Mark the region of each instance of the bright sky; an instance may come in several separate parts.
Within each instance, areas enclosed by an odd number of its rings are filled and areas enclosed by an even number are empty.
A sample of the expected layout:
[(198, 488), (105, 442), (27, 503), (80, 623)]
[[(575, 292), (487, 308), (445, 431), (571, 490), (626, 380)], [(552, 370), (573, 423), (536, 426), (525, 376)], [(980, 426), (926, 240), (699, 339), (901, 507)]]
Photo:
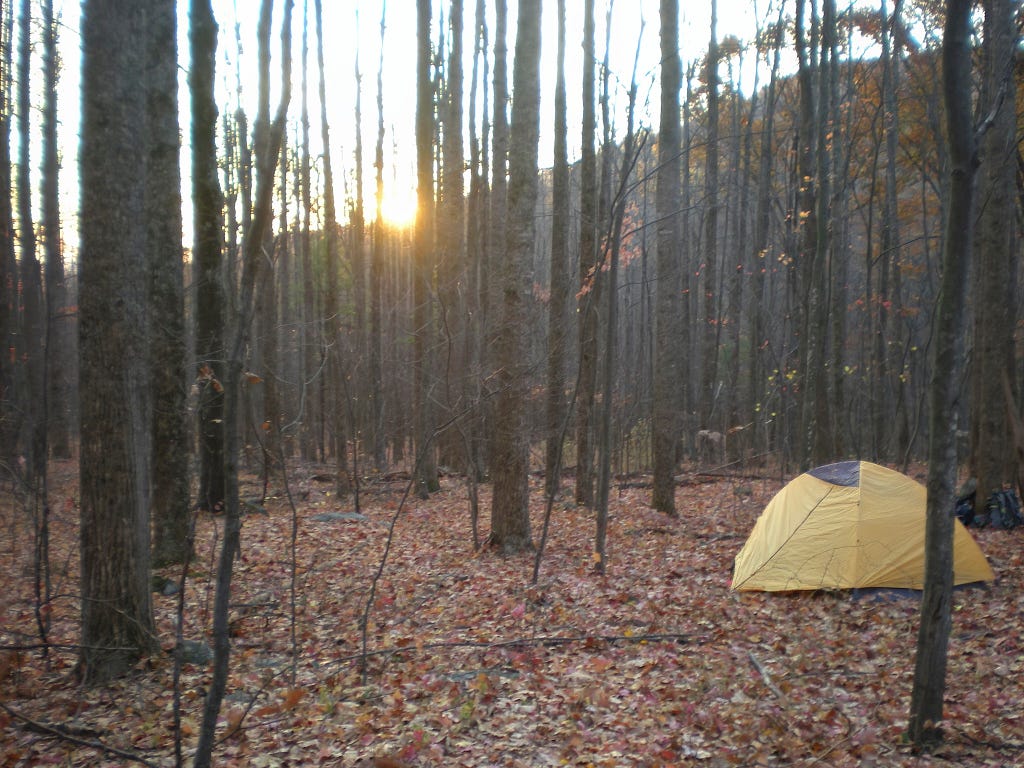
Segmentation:
[[(373, 217), (374, 154), (377, 131), (376, 81), (380, 52), (381, 0), (323, 0), (328, 111), (339, 202), (351, 195), (346, 174), (354, 174), (355, 70), (357, 51), (362, 75), (362, 132), (367, 216)], [(391, 0), (387, 3), (384, 48), (385, 167), (386, 215), (398, 220), (411, 217), (414, 200), (415, 13), (413, 0)], [(626, 96), (638, 41), (641, 45), (638, 72), (638, 124), (656, 127), (658, 119), (657, 75), (660, 56), (658, 0), (617, 0), (613, 5), (610, 65), (617, 126), (624, 130)], [(60, 96), (63, 161), (62, 184), (66, 241), (76, 242), (77, 183), (76, 176), (79, 92), (77, 47), (80, 0), (55, 0), (55, 11), (63, 20), (61, 47), (64, 59)], [(214, 0), (214, 11), (222, 30), (217, 69), (225, 108), (233, 111), (236, 51), (234, 24), (238, 19), (242, 44), (243, 104), (251, 120), (255, 114), (256, 0)], [(299, 120), (303, 10), (308, 2), (309, 24), (309, 100), (312, 152), (320, 153), (315, 34), (312, 0), (295, 0), (293, 46), (293, 90), (289, 129), (293, 143)], [(567, 0), (567, 81), (570, 160), (578, 157), (581, 113), (582, 43), (582, 0)], [(541, 166), (551, 163), (556, 30), (555, 0), (544, 0), (542, 67)], [(681, 52), (684, 64), (704, 55), (709, 34), (710, 4), (682, 1), (681, 6)], [(755, 11), (764, 18), (770, 1), (719, 0), (719, 38), (732, 33), (746, 41), (754, 37)], [(180, 0), (179, 33), (183, 143), (187, 151), (188, 123), (186, 86), (188, 1)], [(466, 54), (464, 100), (469, 106), (474, 1), (464, 0), (466, 11), (464, 47)], [(597, 56), (603, 58), (606, 2), (596, 0)], [(511, 88), (517, 2), (509, 0), (509, 82)], [(447, 2), (435, 1), (432, 37), (437, 40), (439, 10), (447, 16)], [(279, 38), (276, 29), (272, 42), (272, 71), (278, 72)], [(494, 42), (493, 3), (488, 0), (490, 42)], [(283, 13), (283, 0), (276, 0), (275, 27)], [(191, 241), (189, 213), (186, 205), (186, 246)], [(749, 89), (753, 75), (746, 72), (744, 85)], [(183, 155), (183, 174), (188, 172), (188, 155)], [(276, 88), (272, 95), (272, 110), (276, 105)]]

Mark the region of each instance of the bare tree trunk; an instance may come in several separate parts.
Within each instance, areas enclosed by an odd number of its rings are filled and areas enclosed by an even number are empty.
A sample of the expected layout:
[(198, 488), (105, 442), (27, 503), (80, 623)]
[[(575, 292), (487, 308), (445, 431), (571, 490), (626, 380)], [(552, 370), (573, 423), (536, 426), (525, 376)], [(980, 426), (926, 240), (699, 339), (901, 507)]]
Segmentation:
[(62, 248), (59, 200), (59, 179), (57, 94), (58, 76), (57, 27), (54, 21), (52, 0), (42, 2), (44, 103), (42, 134), (42, 160), (40, 190), (44, 236), (46, 315), (46, 357), (45, 370), (48, 429), (47, 440), (51, 455), (58, 459), (68, 459), (71, 455), (68, 400), (71, 396), (67, 380), (71, 354), (70, 343), (70, 328), (66, 312), (66, 290)]
[[(494, 43), (492, 155), (489, 237), (484, 274), (495, 277), (506, 259), (507, 183), (509, 138), (508, 111), (509, 100), (507, 62), (507, 0), (495, 0), (495, 28)], [(493, 343), (502, 319), (501, 289), (497, 279), (487, 279), (484, 284), (483, 297), (484, 305), (482, 313), (485, 319), (485, 340), (482, 365), (487, 379), (500, 363), (495, 358)], [(482, 451), (487, 464), (493, 468), (493, 402), (486, 401), (483, 422), (485, 437)]]
[[(270, 125), (257, 157), (258, 170), (251, 227), (243, 234), (242, 269), (233, 335), (230, 346), (225, 385), (225, 458), (226, 494), (224, 537), (218, 561), (212, 632), (214, 649), (212, 674), (203, 711), (203, 718), (193, 768), (207, 768), (211, 765), (217, 721), (227, 682), (230, 656), (229, 611), (234, 559), (240, 551), (240, 514), (238, 464), (238, 432), (239, 408), (245, 349), (249, 340), (254, 308), (254, 299), (262, 266), (260, 251), (273, 218), (274, 171), (283, 139), (291, 90), (291, 38), (292, 0), (285, 0), (281, 37), (283, 86), (277, 111), (272, 124), (263, 113), (256, 119)], [(261, 43), (269, 38), (272, 0), (262, 0), (258, 28)], [(269, 77), (261, 77), (259, 85), (263, 109), (270, 110), (264, 95), (269, 90)], [(265, 55), (270, 55), (266, 45), (260, 45)]]
[(1019, 214), (1016, 184), (1016, 89), (1013, 84), (1013, 59), (1018, 37), (1013, 19), (1019, 4), (1005, 0), (988, 0), (985, 4), (982, 107), (983, 112), (993, 111), (990, 126), (982, 138), (980, 148), (981, 163), (978, 194), (985, 204), (980, 206), (977, 233), (977, 260), (975, 269), (974, 336), (971, 372), (972, 379), (971, 466), (977, 481), (976, 506), (980, 512), (990, 495), (1007, 484), (1019, 484), (1015, 463), (1015, 453), (1002, 388), (1003, 379), (1014, 370), (1014, 331), (1016, 312), (1018, 242), (1016, 221)]
[(302, 143), (299, 175), (302, 215), (302, 229), (300, 237), (303, 306), (302, 311), (302, 332), (300, 336), (303, 353), (301, 392), (302, 412), (302, 456), (307, 459), (317, 458), (322, 462), (323, 456), (317, 452), (317, 427), (323, 417), (319, 409), (318, 382), (323, 375), (318, 369), (318, 351), (321, 347), (318, 330), (315, 286), (316, 280), (313, 267), (311, 225), (312, 196), (311, 192), (310, 123), (308, 104), (309, 75), (308, 68), (308, 29), (309, 23), (308, 0), (304, 0), (301, 64), (301, 127)]
[(584, 0), (583, 80), (583, 106), (581, 152), (580, 254), (579, 258), (580, 288), (578, 295), (579, 341), (579, 380), (576, 421), (576, 452), (577, 456), (575, 498), (578, 504), (594, 505), (593, 420), (596, 380), (598, 323), (597, 268), (598, 189), (597, 160), (595, 151), (596, 131), (596, 88), (594, 0)]
[(951, 178), (943, 256), (942, 284), (936, 323), (934, 367), (930, 387), (931, 409), (927, 485), (926, 570), (908, 728), (911, 741), (922, 748), (940, 741), (947, 665), (948, 643), (952, 623), (951, 610), (954, 517), (949, 512), (955, 493), (957, 468), (956, 449), (957, 409), (963, 363), (962, 340), (966, 288), (972, 247), (974, 216), (974, 180), (977, 160), (972, 120), (971, 87), (971, 3), (967, 0), (947, 0), (943, 52), (943, 85), (946, 108)]
[[(354, 115), (355, 121), (355, 186), (354, 203), (350, 211), (350, 245), (354, 315), (352, 330), (355, 344), (351, 344), (353, 368), (362, 370), (366, 364), (368, 347), (367, 328), (367, 279), (366, 260), (362, 117), (362, 78), (357, 48), (355, 67), (356, 94)], [(344, 389), (352, 434), (352, 477), (353, 491), (358, 498), (359, 490), (359, 460), (366, 433), (369, 414), (362, 404), (369, 402), (366, 390), (366, 375), (346, 377)]]
[(679, 52), (679, 0), (661, 0), (661, 118), (658, 147), (657, 198), (657, 279), (654, 384), (652, 419), (654, 466), (652, 506), (657, 510), (676, 517), (674, 474), (682, 429), (683, 351), (682, 347), (683, 303), (679, 205), (680, 197), (681, 133), (679, 96), (682, 74)]
[(47, 453), (46, 436), (47, 430), (46, 397), (36, 397), (35, 393), (44, 392), (45, 354), (44, 350), (45, 316), (43, 301), (41, 266), (38, 260), (32, 211), (30, 155), (31, 135), (30, 121), (31, 111), (30, 85), (31, 41), (31, 0), (22, 0), (19, 16), (18, 105), (19, 151), (17, 169), (18, 238), (20, 250), (20, 279), (23, 295), (23, 358), (25, 365), (23, 384), (26, 393), (21, 400), (26, 418), (23, 427), (23, 437), (26, 477), (30, 487), (41, 491), (45, 477)]
[[(629, 94), (627, 128), (620, 168), (618, 188), (614, 197), (611, 230), (606, 251), (608, 268), (606, 333), (602, 393), (599, 450), (600, 460), (596, 504), (595, 571), (603, 575), (606, 571), (606, 545), (612, 450), (612, 412), (614, 399), (617, 361), (618, 283), (619, 259), (629, 176), (637, 158), (637, 150), (634, 146), (634, 111), (637, 91), (636, 76), (636, 63), (634, 67)], [(640, 41), (638, 41), (637, 56), (638, 58)]]
[[(488, 181), (489, 167), (488, 143), (489, 129), (488, 74), (486, 8), (485, 0), (477, 0), (474, 25), (474, 51), (469, 105), (470, 189), (468, 202), (467, 261), (467, 314), (476, 321), (468, 322), (465, 334), (465, 356), (469, 379), (467, 383), (467, 405), (470, 409), (466, 439), (469, 451), (467, 472), (474, 474), (470, 486), (482, 479), (483, 458), (481, 454), (483, 416), (485, 409), (483, 401), (482, 366), (486, 336), (487, 320), (485, 312), (488, 283), (487, 263), (489, 215)], [(478, 89), (482, 85), (482, 110), (478, 114)], [(482, 137), (477, 128), (477, 114), (482, 116)], [(473, 528), (474, 546), (479, 547), (477, 531)]]
[(146, 175), (146, 213), (149, 277), (149, 344), (153, 401), (153, 561), (159, 565), (184, 562), (188, 549), (190, 485), (188, 433), (186, 415), (187, 374), (185, 352), (184, 279), (182, 259), (182, 231), (177, 72), (177, 20), (174, 0), (150, 0), (147, 75), (147, 134), (149, 141)]
[(823, 16), (821, 24), (821, 50), (819, 66), (816, 130), (816, 213), (812, 223), (815, 229), (813, 235), (814, 249), (807, 252), (813, 261), (809, 267), (810, 283), (808, 295), (807, 353), (805, 367), (805, 436), (810, 441), (808, 448), (811, 462), (815, 465), (825, 464), (831, 458), (830, 421), (830, 394), (826, 383), (829, 305), (828, 300), (831, 239), (831, 143), (832, 91), (828, 74), (829, 64), (836, 52), (835, 44), (836, 28), (835, 0), (822, 0)]
[(765, 372), (770, 364), (766, 358), (768, 323), (768, 314), (766, 308), (766, 274), (768, 270), (771, 199), (772, 153), (776, 103), (776, 88), (781, 56), (784, 28), (781, 9), (780, 16), (775, 26), (771, 73), (764, 104), (755, 221), (752, 248), (755, 266), (754, 271), (753, 306), (750, 315), (750, 329), (751, 350), (750, 393), (748, 397), (749, 419), (754, 425), (752, 444), (759, 447), (767, 444), (764, 405), (766, 393), (763, 381)]
[(222, 199), (218, 176), (216, 141), (217, 108), (214, 94), (216, 45), (218, 29), (209, 0), (191, 0), (190, 15), (191, 66), (189, 75), (192, 109), (191, 143), (192, 147), (193, 256), (196, 264), (196, 350), (198, 359), (197, 380), (201, 387), (199, 407), (199, 505), (210, 512), (223, 511), (225, 488), (224, 465), (224, 412), (223, 381), (225, 368), (224, 321), (227, 294), (222, 277)]
[[(87, 0), (82, 17), (83, 83), (80, 178), (81, 188), (79, 302), (81, 429), (80, 485), (81, 501), (81, 641), (78, 672), (87, 684), (102, 683), (129, 671), (139, 658), (157, 647), (150, 594), (149, 526), (151, 409), (146, 331), (146, 265), (145, 172), (146, 95), (144, 78), (147, 34), (145, 6), (132, 0)], [(122, 129), (113, 133), (107, 128), (112, 122)]]
[[(333, 171), (330, 149), (330, 137), (326, 100), (326, 73), (323, 54), (324, 44), (321, 0), (315, 0), (315, 14), (318, 39), (317, 54), (319, 77), (319, 96), (321, 108), (321, 137), (323, 148), (324, 207), (324, 230), (327, 271), (327, 286), (324, 308), (323, 346), (327, 362), (325, 371), (330, 403), (330, 419), (331, 441), (337, 465), (336, 478), (336, 491), (339, 497), (349, 494), (351, 486), (348, 470), (346, 417), (347, 409), (343, 385), (344, 374), (341, 345), (340, 320), (340, 267), (337, 247), (338, 229), (335, 200)], [(329, 415), (324, 411), (323, 416), (327, 420)]]
[(17, 266), (15, 252), (15, 231), (13, 217), (10, 141), (11, 131), (13, 76), (13, 0), (8, 0), (0, 4), (0, 53), (2, 57), (0, 76), (0, 197), (0, 343), (13, 354), (0, 355), (0, 458), (13, 467), (18, 451), (18, 434), (21, 420), (15, 385), (15, 374), (19, 352), (17, 330)]
[[(446, 362), (443, 386), (443, 415), (437, 421), (448, 422), (462, 409), (467, 391), (467, 382), (464, 339), (467, 328), (465, 279), (467, 275), (466, 262), (466, 230), (464, 176), (466, 168), (463, 145), (463, 44), (464, 8), (462, 0), (450, 0), (448, 20), (449, 45), (444, 93), (439, 109), (443, 130), (442, 160), (438, 239), (439, 264), (437, 270), (441, 336), (446, 348), (443, 355)], [(469, 463), (459, 431), (451, 428), (441, 436), (439, 447), (443, 463), (456, 466), (462, 459)]]
[(719, 153), (719, 105), (718, 74), (719, 52), (717, 37), (717, 0), (711, 0), (711, 30), (706, 68), (707, 88), (707, 133), (705, 187), (705, 214), (704, 257), (700, 280), (703, 286), (700, 292), (704, 305), (704, 319), (701, 362), (702, 379), (699, 417), (706, 429), (713, 429), (717, 400), (719, 320), (718, 273)]
[(383, 103), (383, 79), (386, 2), (382, 2), (380, 30), (380, 41), (381, 49), (377, 75), (377, 98), (378, 128), (375, 152), (376, 190), (376, 215), (373, 231), (372, 254), (370, 270), (370, 347), (369, 360), (372, 391), (370, 396), (372, 417), (371, 438), (374, 460), (377, 470), (381, 472), (386, 464), (386, 451), (384, 414), (385, 398), (383, 388), (382, 348), (384, 328), (382, 324), (383, 284), (385, 263), (385, 226), (383, 220), (384, 171), (384, 145), (385, 129)]
[(807, 394), (812, 388), (815, 373), (807, 366), (812, 356), (810, 330), (813, 314), (812, 302), (816, 255), (817, 220), (815, 175), (816, 171), (815, 160), (817, 148), (815, 116), (817, 111), (810, 58), (812, 50), (808, 43), (805, 29), (807, 0), (797, 0), (795, 29), (800, 97), (797, 174), (796, 231), (798, 254), (796, 273), (800, 317), (797, 323), (800, 343), (800, 364), (798, 398), (799, 403), (798, 456), (802, 466), (808, 466), (811, 460), (813, 417), (814, 402)]
[(554, 163), (552, 185), (553, 212), (552, 217), (548, 352), (547, 410), (546, 423), (547, 434), (545, 463), (546, 494), (551, 497), (556, 496), (560, 489), (562, 424), (567, 406), (565, 391), (567, 382), (566, 359), (568, 353), (569, 269), (568, 251), (569, 221), (569, 170), (568, 165), (565, 75), (565, 0), (558, 0), (558, 32), (556, 70), (554, 136)]
[(537, 162), (539, 137), (541, 0), (520, 0), (513, 77), (514, 100), (510, 127), (508, 218), (506, 229), (507, 250), (499, 271), (503, 300), (502, 318), (496, 334), (495, 351), (499, 368), (495, 412), (491, 544), (505, 553), (514, 553), (531, 547), (528, 477), (529, 473), (528, 389), (529, 363), (528, 359), (532, 304), (528, 276), (533, 254), (537, 184)]
[(432, 256), (435, 237), (433, 222), (434, 214), (434, 184), (433, 167), (434, 115), (430, 74), (430, 32), (431, 10), (429, 0), (417, 0), (418, 31), (416, 133), (417, 161), (417, 214), (415, 234), (414, 341), (414, 426), (417, 455), (417, 491), (422, 499), (439, 490), (435, 450), (431, 442), (434, 425), (432, 402), (434, 379), (430, 341), (433, 337), (433, 327), (431, 301), (434, 260)]

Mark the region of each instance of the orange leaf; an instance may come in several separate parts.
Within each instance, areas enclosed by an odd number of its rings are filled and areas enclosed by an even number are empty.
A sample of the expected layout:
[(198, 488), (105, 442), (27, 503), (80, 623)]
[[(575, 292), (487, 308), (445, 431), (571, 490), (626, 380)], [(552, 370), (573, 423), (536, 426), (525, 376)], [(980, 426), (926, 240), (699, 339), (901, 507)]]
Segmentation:
[(294, 708), (304, 696), (305, 692), (303, 688), (293, 688), (286, 691), (282, 703), (282, 708), (286, 710)]

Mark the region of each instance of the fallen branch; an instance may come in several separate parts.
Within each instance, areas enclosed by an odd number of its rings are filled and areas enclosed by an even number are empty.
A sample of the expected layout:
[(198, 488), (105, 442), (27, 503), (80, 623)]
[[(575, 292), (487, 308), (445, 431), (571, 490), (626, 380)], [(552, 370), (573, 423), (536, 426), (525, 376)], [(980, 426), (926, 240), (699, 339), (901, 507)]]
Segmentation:
[(158, 768), (157, 764), (150, 761), (135, 753), (119, 749), (105, 744), (98, 740), (79, 737), (74, 734), (71, 727), (63, 725), (50, 725), (37, 721), (1, 702), (0, 707), (14, 718), (25, 723), (29, 729), (47, 735), (85, 747), (93, 749), (127, 760), (133, 761), (152, 768)]
[(787, 696), (775, 685), (766, 669), (752, 652), (748, 651), (748, 657), (751, 663), (758, 672), (766, 686), (777, 699), (784, 703), (788, 703)]

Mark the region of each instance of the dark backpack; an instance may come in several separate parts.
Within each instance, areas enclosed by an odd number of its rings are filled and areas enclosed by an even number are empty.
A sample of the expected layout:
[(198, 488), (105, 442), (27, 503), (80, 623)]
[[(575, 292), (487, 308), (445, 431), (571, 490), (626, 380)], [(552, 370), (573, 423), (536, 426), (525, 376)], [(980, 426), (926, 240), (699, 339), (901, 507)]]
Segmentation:
[(972, 491), (968, 494), (957, 498), (955, 506), (955, 515), (964, 526), (970, 526), (974, 523), (975, 515), (974, 507), (975, 503), (976, 493)]
[(1024, 524), (1024, 516), (1021, 511), (1021, 504), (1015, 491), (1011, 489), (1004, 489), (993, 492), (988, 499), (983, 512), (975, 516), (972, 522), (974, 526), (1008, 530)]

